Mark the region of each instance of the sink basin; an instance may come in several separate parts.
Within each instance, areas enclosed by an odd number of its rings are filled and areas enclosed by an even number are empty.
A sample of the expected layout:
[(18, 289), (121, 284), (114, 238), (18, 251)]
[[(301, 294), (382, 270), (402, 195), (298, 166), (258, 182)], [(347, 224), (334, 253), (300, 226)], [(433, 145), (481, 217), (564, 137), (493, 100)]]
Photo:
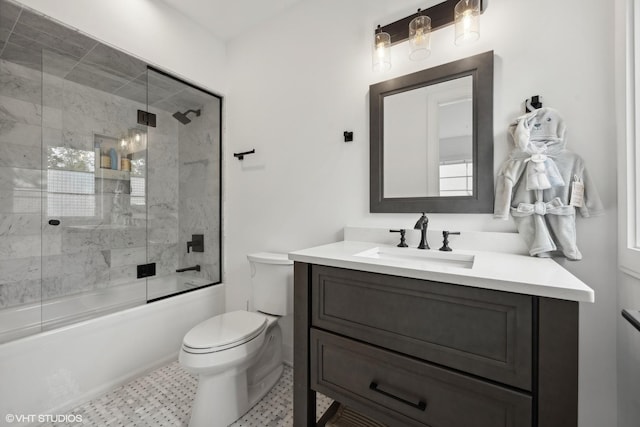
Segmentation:
[(474, 255), (462, 254), (429, 250), (421, 250), (410, 248), (377, 247), (354, 254), (354, 256), (363, 258), (378, 259), (382, 261), (388, 261), (416, 268), (443, 267), (472, 268), (474, 261)]

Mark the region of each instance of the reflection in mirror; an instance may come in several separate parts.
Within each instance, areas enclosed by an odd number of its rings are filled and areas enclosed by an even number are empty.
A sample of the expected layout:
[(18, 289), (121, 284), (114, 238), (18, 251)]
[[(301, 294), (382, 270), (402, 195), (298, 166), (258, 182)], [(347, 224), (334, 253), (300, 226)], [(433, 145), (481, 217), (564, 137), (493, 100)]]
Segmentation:
[(370, 85), (370, 212), (395, 212), (488, 213), (493, 209), (493, 51), (484, 53)]
[(472, 140), (473, 106), (472, 101), (473, 83), (471, 75), (409, 91), (401, 92), (384, 98), (384, 141), (394, 141), (383, 146), (384, 183), (384, 194), (386, 198), (447, 196), (469, 196), (473, 194), (473, 149)]

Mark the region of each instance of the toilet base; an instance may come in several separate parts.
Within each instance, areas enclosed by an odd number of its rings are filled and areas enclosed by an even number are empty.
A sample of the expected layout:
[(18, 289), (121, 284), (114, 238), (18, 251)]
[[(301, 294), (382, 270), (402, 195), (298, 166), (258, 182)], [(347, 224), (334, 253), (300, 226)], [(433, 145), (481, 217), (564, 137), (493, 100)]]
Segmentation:
[(262, 399), (267, 392), (273, 388), (280, 378), (283, 372), (284, 368), (282, 364), (281, 364), (264, 378), (259, 382), (248, 387), (248, 394), (249, 408), (253, 407), (257, 403)]
[(218, 376), (200, 376), (196, 393), (192, 408), (189, 427), (226, 427), (236, 421), (265, 396), (279, 380), (285, 368), (280, 364), (257, 383), (247, 386), (247, 374), (245, 370), (241, 373), (235, 372), (226, 372)]
[(189, 427), (226, 427), (237, 420), (266, 395), (269, 390), (277, 383), (283, 372), (282, 353), (282, 337), (280, 328), (277, 323), (268, 328), (264, 342), (256, 357), (250, 359), (238, 366), (222, 372), (216, 375), (198, 375), (198, 385), (192, 409)]
[(213, 376), (199, 376), (197, 389), (191, 412), (189, 427), (226, 427), (235, 421), (249, 409), (248, 392), (246, 378), (246, 369), (239, 373), (234, 370)]

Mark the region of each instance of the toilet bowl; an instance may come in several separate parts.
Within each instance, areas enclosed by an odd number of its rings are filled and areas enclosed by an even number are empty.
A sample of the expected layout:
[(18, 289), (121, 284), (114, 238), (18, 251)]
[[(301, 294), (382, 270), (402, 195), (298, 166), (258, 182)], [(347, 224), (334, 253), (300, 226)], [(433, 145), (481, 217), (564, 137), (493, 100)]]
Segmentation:
[[(254, 292), (254, 305), (257, 310), (268, 309), (269, 313), (240, 310), (225, 313), (206, 320), (192, 328), (184, 337), (178, 360), (187, 371), (198, 376), (198, 386), (191, 413), (189, 427), (225, 427), (237, 420), (265, 395), (279, 379), (283, 371), (282, 336), (278, 321), (279, 316), (287, 314), (289, 310), (287, 291), (291, 289), (292, 280), (291, 263), (283, 254), (260, 253), (247, 256), (251, 263), (252, 281)], [(256, 288), (272, 288), (272, 292), (265, 291), (255, 292)]]

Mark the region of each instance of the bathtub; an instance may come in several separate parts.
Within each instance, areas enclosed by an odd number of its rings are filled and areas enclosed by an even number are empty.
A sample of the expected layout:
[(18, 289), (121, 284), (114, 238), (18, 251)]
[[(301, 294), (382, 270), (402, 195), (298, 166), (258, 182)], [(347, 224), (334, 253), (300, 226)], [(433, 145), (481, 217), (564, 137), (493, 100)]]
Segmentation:
[[(223, 313), (225, 308), (225, 284), (208, 286), (144, 305), (146, 289), (141, 286), (124, 286), (116, 292), (99, 290), (91, 294), (47, 302), (41, 313), (52, 316), (42, 325), (42, 332), (0, 344), (0, 414), (65, 414), (69, 409), (124, 383), (139, 375), (177, 359), (183, 337), (193, 326), (209, 317)], [(1, 311), (0, 325), (6, 329), (4, 320), (11, 319), (14, 327), (21, 325), (24, 332), (28, 320), (32, 332), (40, 329), (40, 303), (34, 306)], [(187, 276), (171, 277), (149, 279), (151, 292), (166, 293), (173, 286), (180, 290), (197, 283)], [(62, 326), (63, 321), (53, 316), (75, 308), (77, 316), (81, 316), (81, 308), (85, 303), (95, 310), (101, 310), (107, 314)], [(2, 415), (0, 425), (8, 425)], [(103, 303), (96, 308), (96, 299)], [(139, 305), (122, 309), (130, 304)]]
[(175, 274), (166, 276), (154, 277), (121, 284), (72, 295), (51, 299), (46, 301), (22, 305), (5, 309), (0, 309), (0, 343), (46, 331), (140, 305), (150, 301), (185, 292), (211, 284), (208, 280), (184, 274)]

